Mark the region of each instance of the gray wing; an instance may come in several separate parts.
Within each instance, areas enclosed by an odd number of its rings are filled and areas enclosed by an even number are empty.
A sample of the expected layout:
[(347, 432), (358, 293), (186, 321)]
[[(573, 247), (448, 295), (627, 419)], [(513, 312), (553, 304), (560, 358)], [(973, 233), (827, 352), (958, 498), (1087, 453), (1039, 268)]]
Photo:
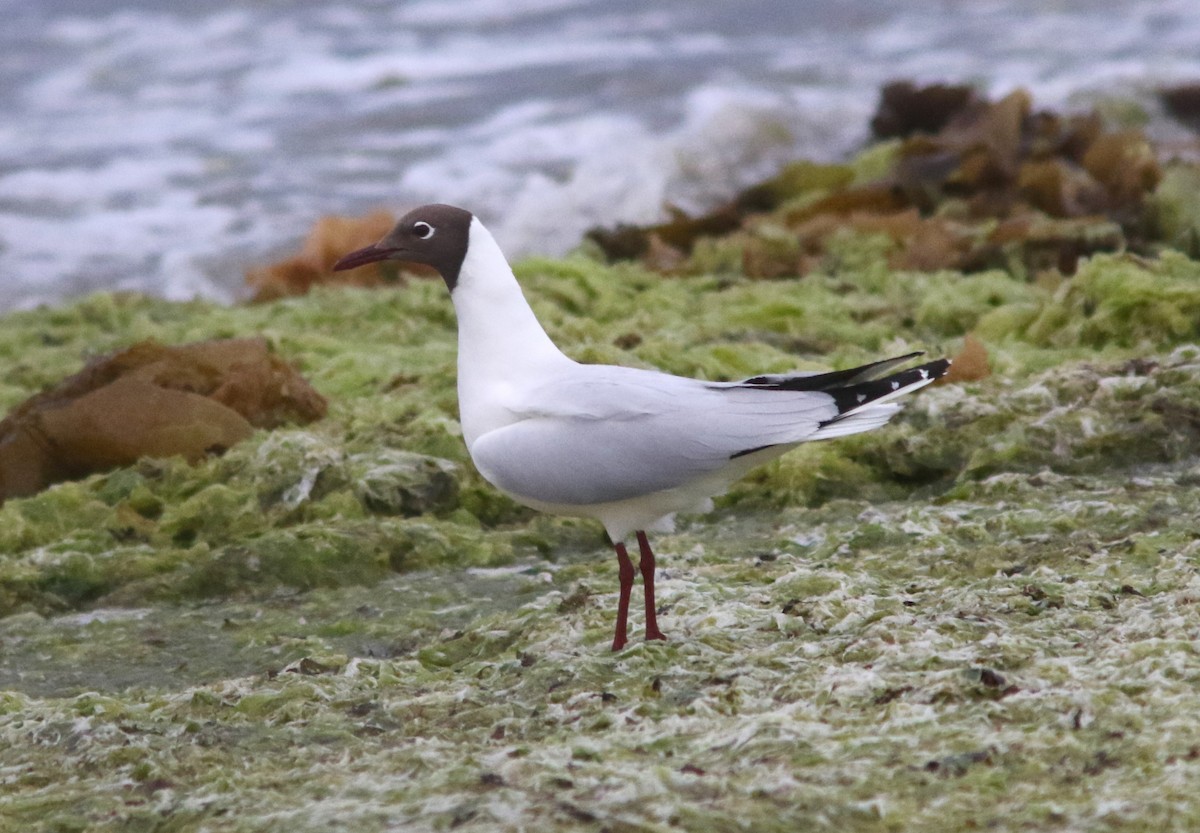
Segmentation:
[(621, 500), (672, 488), (720, 470), (741, 453), (766, 446), (799, 442), (815, 434), (839, 409), (827, 393), (770, 390), (715, 384), (638, 369), (601, 366), (577, 366), (576, 372), (533, 389), (513, 408), (523, 419), (478, 437), (469, 452), (484, 477), (508, 493), (552, 504), (582, 505)]

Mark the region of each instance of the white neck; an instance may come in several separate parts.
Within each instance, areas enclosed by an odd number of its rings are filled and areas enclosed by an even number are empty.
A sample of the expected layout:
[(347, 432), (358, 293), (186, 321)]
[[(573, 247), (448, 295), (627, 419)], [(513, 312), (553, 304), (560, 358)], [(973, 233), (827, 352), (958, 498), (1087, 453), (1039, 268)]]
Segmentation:
[(536, 318), (497, 242), (477, 218), (471, 222), (468, 250), (452, 295), (458, 321), (458, 387), (461, 422), (468, 447), (482, 434), (511, 422), (516, 418), (504, 405), (520, 396), (526, 386), (538, 384), (548, 373), (571, 362), (552, 342)]

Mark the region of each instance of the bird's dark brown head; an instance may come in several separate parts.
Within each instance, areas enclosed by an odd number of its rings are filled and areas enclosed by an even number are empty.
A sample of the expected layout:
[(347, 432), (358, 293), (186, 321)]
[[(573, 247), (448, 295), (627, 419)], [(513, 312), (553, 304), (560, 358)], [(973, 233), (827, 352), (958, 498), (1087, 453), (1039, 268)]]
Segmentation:
[(431, 204), (415, 209), (404, 216), (389, 233), (376, 244), (350, 253), (339, 259), (333, 266), (334, 271), (346, 270), (371, 263), (387, 260), (424, 264), (432, 267), (440, 273), (450, 290), (454, 290), (469, 243), (469, 234), (473, 215), (464, 209), (442, 204)]

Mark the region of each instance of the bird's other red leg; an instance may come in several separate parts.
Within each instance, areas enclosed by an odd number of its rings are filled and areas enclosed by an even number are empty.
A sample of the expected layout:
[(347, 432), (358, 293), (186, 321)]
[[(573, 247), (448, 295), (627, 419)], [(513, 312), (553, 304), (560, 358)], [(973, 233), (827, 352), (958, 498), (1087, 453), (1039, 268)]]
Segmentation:
[(641, 555), (639, 567), (643, 578), (645, 603), (646, 631), (646, 640), (666, 640), (667, 638), (658, 628), (656, 620), (656, 608), (654, 588), (654, 581), (656, 565), (654, 555), (644, 530), (636, 533)]
[(618, 542), (613, 545), (617, 555), (619, 566), (619, 599), (616, 628), (612, 648), (614, 652), (622, 649), (627, 643), (627, 627), (628, 611), (634, 576), (634, 567), (629, 557), (624, 543)]

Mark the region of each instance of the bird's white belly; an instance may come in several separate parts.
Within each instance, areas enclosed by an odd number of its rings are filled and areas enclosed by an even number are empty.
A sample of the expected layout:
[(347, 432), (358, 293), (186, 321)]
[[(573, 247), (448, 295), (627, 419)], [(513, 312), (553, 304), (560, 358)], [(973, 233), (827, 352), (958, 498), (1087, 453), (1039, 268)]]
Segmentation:
[(710, 494), (696, 494), (686, 487), (658, 492), (624, 500), (592, 504), (563, 504), (549, 503), (509, 492), (496, 487), (518, 503), (548, 514), (595, 519), (602, 524), (614, 542), (622, 541), (635, 531), (671, 532), (674, 528), (674, 516), (677, 512), (698, 513), (710, 511), (713, 505)]

